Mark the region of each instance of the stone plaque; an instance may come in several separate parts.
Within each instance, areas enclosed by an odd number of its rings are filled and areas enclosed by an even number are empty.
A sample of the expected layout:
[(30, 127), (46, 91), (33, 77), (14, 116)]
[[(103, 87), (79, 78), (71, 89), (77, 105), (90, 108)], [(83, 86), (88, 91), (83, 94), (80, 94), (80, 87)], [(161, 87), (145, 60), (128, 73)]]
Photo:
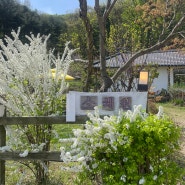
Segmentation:
[(80, 106), (81, 110), (94, 110), (94, 107), (97, 106), (98, 106), (98, 97), (96, 96), (81, 96), (80, 99)]
[(130, 97), (119, 97), (119, 108), (125, 110), (131, 110), (132, 108), (132, 98)]
[(102, 97), (102, 108), (103, 110), (112, 111), (114, 110), (114, 97), (110, 96), (111, 97), (106, 96), (104, 97)]

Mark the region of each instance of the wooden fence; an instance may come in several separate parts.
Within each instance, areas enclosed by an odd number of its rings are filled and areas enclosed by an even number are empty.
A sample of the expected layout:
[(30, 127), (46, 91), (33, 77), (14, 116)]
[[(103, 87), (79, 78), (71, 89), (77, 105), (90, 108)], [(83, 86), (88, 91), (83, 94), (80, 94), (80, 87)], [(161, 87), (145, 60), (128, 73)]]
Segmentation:
[[(6, 131), (4, 126), (7, 125), (16, 125), (41, 124), (41, 123), (48, 124), (83, 124), (87, 120), (87, 116), (77, 116), (76, 118), (76, 122), (66, 122), (66, 117), (64, 116), (60, 116), (58, 117), (0, 117), (0, 147), (5, 146), (6, 146)], [(62, 162), (60, 158), (60, 152), (58, 151), (41, 152), (33, 153), (30, 152), (26, 157), (21, 157), (19, 156), (20, 152), (14, 151), (10, 152), (0, 152), (0, 185), (5, 185), (5, 161), (8, 160), (19, 160), (17, 161), (26, 160), (32, 160), (55, 161)]]

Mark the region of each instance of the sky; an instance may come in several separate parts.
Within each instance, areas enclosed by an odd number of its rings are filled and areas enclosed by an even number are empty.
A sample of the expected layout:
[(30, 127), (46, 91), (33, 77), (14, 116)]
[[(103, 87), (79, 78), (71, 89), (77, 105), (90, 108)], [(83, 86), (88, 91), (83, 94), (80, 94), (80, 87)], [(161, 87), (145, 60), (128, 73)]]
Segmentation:
[[(62, 15), (64, 14), (71, 13), (75, 12), (76, 9), (79, 9), (79, 1), (77, 0), (29, 0), (31, 7), (32, 10), (38, 9), (37, 10), (43, 13), (54, 14)], [(95, 0), (87, 0), (88, 7), (89, 6), (94, 7), (94, 4)], [(24, 0), (23, 1), (24, 3)]]

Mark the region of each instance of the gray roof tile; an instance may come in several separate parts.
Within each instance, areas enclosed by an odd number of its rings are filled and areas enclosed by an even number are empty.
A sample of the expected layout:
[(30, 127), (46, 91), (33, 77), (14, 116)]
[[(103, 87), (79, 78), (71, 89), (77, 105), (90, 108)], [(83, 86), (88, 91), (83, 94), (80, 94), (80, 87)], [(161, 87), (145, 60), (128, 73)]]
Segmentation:
[[(157, 51), (141, 56), (135, 60), (134, 64), (142, 65), (145, 64), (152, 64), (162, 66), (185, 66), (185, 53), (176, 51), (177, 50), (171, 50), (169, 51)], [(123, 65), (124, 65), (125, 61), (127, 61), (132, 55), (128, 53), (121, 53), (107, 57), (106, 62), (107, 67), (117, 68)], [(95, 61), (97, 62), (94, 62), (94, 67), (100, 67), (99, 61)]]

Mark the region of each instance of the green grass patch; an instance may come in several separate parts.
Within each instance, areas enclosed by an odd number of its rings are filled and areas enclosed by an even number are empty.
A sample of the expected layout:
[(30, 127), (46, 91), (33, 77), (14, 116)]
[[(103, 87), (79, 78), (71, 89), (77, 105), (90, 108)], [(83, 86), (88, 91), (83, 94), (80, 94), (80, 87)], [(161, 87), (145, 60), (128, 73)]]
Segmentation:
[(183, 127), (183, 123), (185, 126), (185, 107), (177, 106), (176, 107), (173, 103), (167, 102), (169, 103), (160, 103), (156, 105), (158, 106), (162, 106), (164, 109), (164, 113), (168, 116), (173, 120), (175, 121), (173, 122), (180, 123)]

